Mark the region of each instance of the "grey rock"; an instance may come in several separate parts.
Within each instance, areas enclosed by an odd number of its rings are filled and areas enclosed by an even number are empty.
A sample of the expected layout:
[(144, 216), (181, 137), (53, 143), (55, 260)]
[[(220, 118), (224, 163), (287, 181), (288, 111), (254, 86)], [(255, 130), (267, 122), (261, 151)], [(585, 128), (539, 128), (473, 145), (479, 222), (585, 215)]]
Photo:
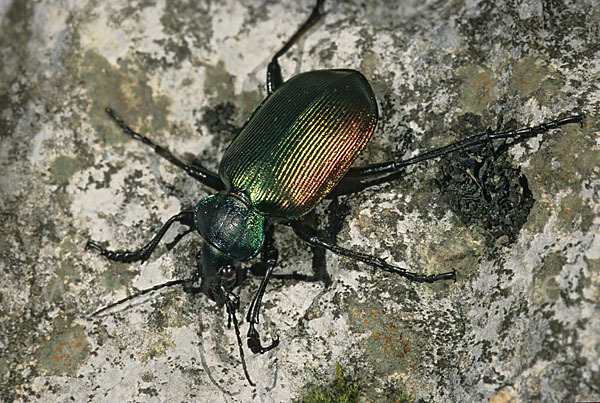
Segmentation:
[[(210, 192), (120, 132), (102, 110), (110, 105), (133, 127), (188, 161), (198, 160), (215, 171), (221, 154), (263, 95), (267, 61), (311, 11), (312, 1), (172, 2), (30, 2), (1, 0), (0, 5), (0, 266), (2, 274), (0, 308), (0, 391), (3, 401), (289, 401), (334, 378), (336, 361), (359, 383), (365, 401), (397, 401), (403, 396), (416, 401), (600, 401), (600, 148), (597, 113), (600, 102), (600, 6), (593, 0), (573, 2), (522, 1), (326, 2), (327, 15), (281, 61), (284, 77), (313, 69), (352, 68), (362, 71), (374, 87), (382, 116), (376, 132), (357, 164), (375, 163), (441, 146), (503, 121), (507, 127), (525, 127), (578, 112), (588, 115), (582, 128), (573, 124), (510, 147), (502, 161), (507, 172), (517, 169), (534, 200), (525, 218), (506, 218), (514, 232), (491, 235), (484, 216), (466, 223), (450, 207), (444, 192), (457, 190), (438, 184), (444, 160), (413, 166), (401, 179), (319, 207), (322, 228), (338, 227), (337, 243), (426, 274), (456, 269), (458, 282), (420, 286), (328, 252), (324, 259), (333, 284), (273, 280), (267, 289), (260, 327), (265, 340), (278, 335), (282, 345), (265, 355), (245, 354), (256, 388), (249, 387), (242, 372), (233, 330), (227, 329), (227, 314), (202, 296), (189, 296), (176, 287), (131, 301), (103, 316), (91, 318), (89, 313), (130, 293), (172, 279), (192, 275), (199, 238), (191, 234), (169, 253), (161, 245), (146, 264), (115, 264), (83, 248), (90, 237), (121, 249), (142, 246), (166, 219)], [(283, 227), (275, 237), (281, 253), (278, 273), (313, 273), (311, 250)], [(248, 278), (240, 291), (242, 316), (261, 279)]]

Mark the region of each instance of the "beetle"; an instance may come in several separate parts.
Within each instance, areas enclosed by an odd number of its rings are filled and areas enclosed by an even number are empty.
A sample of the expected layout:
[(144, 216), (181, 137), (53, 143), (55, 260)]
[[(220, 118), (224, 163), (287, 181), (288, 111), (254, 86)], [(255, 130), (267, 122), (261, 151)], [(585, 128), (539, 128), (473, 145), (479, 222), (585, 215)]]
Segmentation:
[[(254, 386), (246, 366), (236, 313), (239, 309), (239, 297), (232, 291), (244, 281), (247, 270), (241, 265), (261, 255), (259, 264), (265, 268), (264, 276), (247, 312), (246, 319), (249, 325), (246, 344), (254, 354), (263, 354), (279, 345), (278, 337), (263, 347), (257, 328), (263, 296), (278, 261), (278, 253), (273, 241), (273, 229), (275, 224), (289, 226), (299, 238), (309, 244), (421, 283), (456, 279), (455, 271), (426, 275), (390, 264), (381, 258), (343, 248), (325, 239), (303, 219), (321, 200), (356, 193), (371, 186), (394, 180), (406, 166), (500, 139), (521, 140), (569, 124), (583, 122), (584, 115), (574, 115), (519, 130), (487, 130), (446, 146), (432, 150), (406, 160), (396, 160), (360, 167), (350, 167), (374, 132), (378, 118), (378, 108), (374, 93), (367, 79), (359, 71), (348, 69), (320, 70), (301, 73), (284, 82), (278, 61), (302, 35), (321, 19), (324, 0), (318, 0), (309, 17), (274, 56), (267, 67), (266, 82), (267, 96), (254, 111), (222, 156), (217, 174), (199, 165), (188, 165), (143, 135), (134, 131), (109, 107), (106, 112), (126, 134), (152, 148), (157, 154), (216, 192), (200, 201), (193, 209), (185, 210), (168, 219), (149, 243), (136, 250), (109, 250), (91, 239), (86, 246), (113, 261), (130, 262), (147, 260), (172, 224), (178, 223), (188, 227), (186, 232), (178, 236), (166, 248), (171, 249), (182, 237), (196, 230), (203, 239), (197, 257), (197, 272), (192, 279), (174, 280), (139, 292), (136, 296), (168, 286), (181, 284), (186, 292), (204, 294), (220, 307), (225, 306), (229, 319), (234, 325), (243, 369), (248, 382)], [(102, 308), (99, 313), (133, 297), (128, 297)]]

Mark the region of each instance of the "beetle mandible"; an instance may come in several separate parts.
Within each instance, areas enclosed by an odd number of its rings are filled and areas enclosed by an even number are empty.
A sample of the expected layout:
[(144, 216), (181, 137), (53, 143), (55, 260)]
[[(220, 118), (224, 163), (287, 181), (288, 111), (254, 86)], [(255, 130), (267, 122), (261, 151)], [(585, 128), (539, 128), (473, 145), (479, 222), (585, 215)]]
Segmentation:
[[(301, 73), (284, 82), (278, 61), (302, 35), (321, 19), (324, 0), (318, 0), (307, 20), (273, 57), (267, 68), (266, 86), (267, 96), (256, 109), (227, 149), (220, 162), (218, 174), (198, 165), (188, 165), (146, 137), (132, 130), (108, 107), (106, 111), (125, 133), (151, 147), (159, 155), (218, 193), (202, 199), (194, 209), (182, 211), (168, 220), (149, 243), (134, 251), (112, 251), (91, 240), (85, 246), (114, 261), (131, 262), (147, 260), (171, 225), (176, 222), (190, 228), (183, 235), (197, 230), (203, 240), (197, 256), (197, 272), (193, 279), (176, 280), (144, 290), (134, 296), (181, 283), (185, 292), (205, 294), (219, 306), (225, 306), (230, 320), (234, 325), (244, 373), (249, 383), (254, 385), (247, 371), (236, 313), (239, 308), (239, 298), (232, 292), (245, 278), (246, 270), (240, 265), (260, 255), (260, 263), (267, 269), (247, 312), (248, 325), (247, 343), (252, 353), (264, 353), (276, 347), (280, 340), (274, 339), (268, 346), (263, 346), (257, 329), (262, 299), (278, 259), (278, 253), (273, 240), (273, 224), (290, 226), (297, 236), (309, 244), (399, 275), (416, 282), (433, 282), (443, 280), (455, 280), (455, 271), (427, 276), (387, 263), (384, 259), (343, 248), (326, 240), (302, 219), (323, 199), (356, 193), (370, 186), (393, 180), (404, 167), (498, 139), (524, 139), (567, 124), (582, 122), (584, 115), (575, 115), (519, 130), (488, 130), (444, 147), (438, 148), (406, 160), (396, 160), (360, 167), (350, 167), (373, 133), (378, 119), (378, 111), (375, 96), (367, 79), (359, 71), (348, 69), (322, 70)], [(99, 313), (133, 297), (129, 297), (109, 305), (94, 314)], [(183, 236), (179, 236), (168, 246), (169, 250)], [(193, 285), (196, 280), (202, 280), (199, 287)]]

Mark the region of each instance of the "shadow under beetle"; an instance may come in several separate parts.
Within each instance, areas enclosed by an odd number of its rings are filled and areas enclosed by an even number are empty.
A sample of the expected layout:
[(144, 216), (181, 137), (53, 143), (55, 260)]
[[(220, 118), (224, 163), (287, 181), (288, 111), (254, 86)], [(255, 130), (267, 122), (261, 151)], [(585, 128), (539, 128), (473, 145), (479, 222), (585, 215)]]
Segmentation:
[[(247, 371), (236, 313), (239, 308), (239, 299), (232, 291), (245, 279), (246, 271), (240, 264), (260, 255), (260, 262), (265, 274), (245, 317), (249, 324), (246, 343), (253, 353), (264, 353), (276, 347), (280, 341), (276, 339), (263, 347), (257, 329), (262, 298), (279, 257), (273, 239), (273, 224), (289, 225), (297, 236), (309, 244), (396, 274), (416, 282), (431, 282), (455, 279), (455, 271), (440, 274), (424, 275), (389, 264), (384, 259), (343, 248), (328, 241), (302, 219), (323, 199), (351, 194), (397, 178), (403, 167), (498, 139), (524, 139), (570, 123), (582, 122), (584, 115), (576, 115), (519, 130), (487, 130), (481, 133), (403, 161), (392, 161), (360, 167), (349, 167), (363, 149), (374, 131), (378, 117), (377, 103), (371, 86), (360, 72), (348, 69), (323, 70), (301, 73), (284, 82), (278, 61), (302, 35), (321, 19), (324, 0), (318, 0), (308, 19), (274, 56), (268, 66), (266, 84), (268, 95), (256, 109), (227, 149), (220, 162), (218, 174), (198, 165), (188, 165), (146, 137), (130, 129), (109, 107), (106, 111), (125, 133), (151, 147), (157, 154), (184, 170), (187, 174), (218, 193), (199, 201), (195, 209), (182, 211), (168, 220), (149, 243), (135, 251), (110, 251), (92, 240), (85, 245), (111, 260), (122, 262), (146, 261), (171, 225), (177, 222), (190, 228), (167, 246), (169, 250), (184, 236), (196, 229), (204, 241), (197, 256), (198, 270), (193, 279), (176, 280), (161, 284), (109, 305), (94, 314), (99, 313), (136, 296), (168, 286), (182, 284), (185, 292), (205, 294), (219, 306), (225, 305), (230, 325), (233, 320), (244, 373), (249, 383), (254, 386)], [(202, 280), (199, 287), (193, 285), (196, 280)]]

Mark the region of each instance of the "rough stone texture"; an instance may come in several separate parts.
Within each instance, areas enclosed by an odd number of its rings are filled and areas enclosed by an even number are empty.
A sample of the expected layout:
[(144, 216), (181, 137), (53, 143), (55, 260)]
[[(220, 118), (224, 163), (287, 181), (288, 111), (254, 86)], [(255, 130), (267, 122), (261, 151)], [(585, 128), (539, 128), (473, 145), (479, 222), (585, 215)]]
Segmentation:
[[(382, 119), (359, 163), (377, 162), (443, 145), (500, 121), (519, 128), (581, 111), (588, 116), (582, 128), (571, 125), (512, 147), (503, 163), (521, 171), (535, 200), (524, 225), (513, 238), (505, 236), (490, 242), (486, 226), (476, 221), (466, 225), (451, 211), (438, 185), (440, 161), (414, 166), (399, 180), (338, 201), (332, 218), (319, 221), (322, 228), (338, 228), (337, 243), (425, 273), (457, 270), (458, 282), (421, 286), (328, 253), (325, 260), (332, 284), (274, 280), (268, 287), (260, 328), (266, 341), (278, 334), (281, 346), (264, 356), (245, 355), (257, 388), (248, 387), (241, 368), (234, 333), (226, 328), (226, 314), (202, 296), (188, 296), (177, 287), (135, 300), (107, 315), (91, 319), (89, 313), (138, 289), (192, 274), (199, 242), (192, 234), (169, 253), (162, 245), (146, 264), (114, 264), (83, 248), (88, 238), (105, 241), (113, 248), (134, 248), (146, 241), (168, 217), (204, 198), (209, 191), (121, 133), (102, 111), (110, 104), (132, 126), (190, 161), (196, 159), (212, 169), (239, 126), (264, 95), (265, 68), (271, 56), (308, 14), (313, 2), (214, 1), (210, 2), (112, 1), (108, 2), (0, 0), (0, 207), (1, 211), (0, 392), (4, 401), (285, 401), (333, 378), (335, 360), (360, 382), (365, 399), (395, 401), (401, 394), (422, 401), (600, 401), (600, 203), (598, 107), (600, 103), (600, 8), (598, 1), (498, 1), (328, 2), (326, 17), (281, 61), (285, 77), (312, 69), (342, 67), (360, 69), (374, 86)], [(312, 273), (311, 250), (284, 228), (276, 233), (280, 252), (279, 273)], [(249, 277), (241, 289), (242, 310), (246, 308), (260, 281)], [(327, 217), (326, 202), (317, 212)]]

